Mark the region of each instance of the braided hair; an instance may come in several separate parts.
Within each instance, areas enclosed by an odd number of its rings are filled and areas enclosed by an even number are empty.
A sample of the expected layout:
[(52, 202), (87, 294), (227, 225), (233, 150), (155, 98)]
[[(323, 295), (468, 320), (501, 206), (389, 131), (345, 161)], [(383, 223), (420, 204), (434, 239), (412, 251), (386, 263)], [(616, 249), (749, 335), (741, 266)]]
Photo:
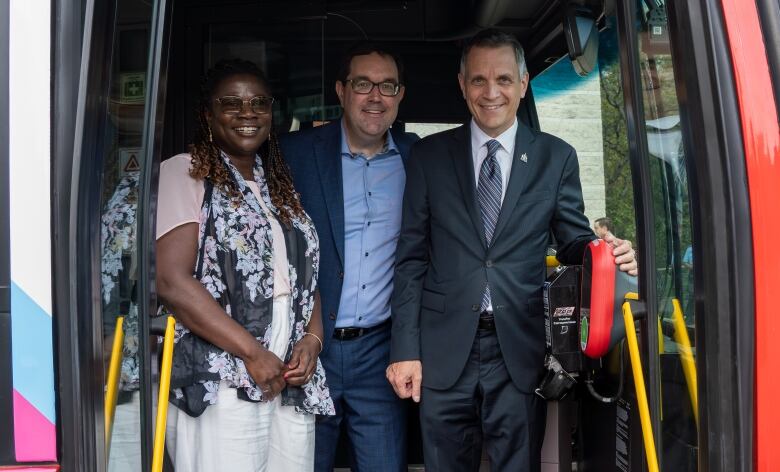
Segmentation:
[[(233, 198), (239, 198), (240, 194), (226, 166), (223, 165), (220, 148), (212, 141), (211, 130), (206, 117), (211, 105), (213, 92), (224, 80), (237, 75), (250, 75), (257, 78), (266, 89), (270, 90), (269, 84), (263, 72), (253, 62), (237, 59), (221, 60), (207, 72), (201, 85), (200, 96), (196, 112), (198, 124), (190, 151), (193, 163), (189, 173), (193, 178), (208, 180)], [(279, 220), (289, 228), (292, 218), (305, 216), (299, 197), (293, 186), (291, 175), (282, 155), (276, 135), (273, 130), (258, 150), (265, 176), (272, 204), (277, 208)]]

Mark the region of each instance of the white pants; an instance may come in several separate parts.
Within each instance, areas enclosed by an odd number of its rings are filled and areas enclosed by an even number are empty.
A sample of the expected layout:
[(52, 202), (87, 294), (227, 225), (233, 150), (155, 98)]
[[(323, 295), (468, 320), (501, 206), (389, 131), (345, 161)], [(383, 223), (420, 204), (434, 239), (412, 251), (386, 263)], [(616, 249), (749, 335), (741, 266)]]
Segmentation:
[[(177, 472), (208, 472), (217, 471), (246, 472), (301, 472), (313, 470), (315, 415), (298, 413), (293, 406), (281, 406), (280, 397), (276, 397), (273, 401), (258, 403), (239, 400), (234, 389), (221, 382), (216, 404), (209, 406), (200, 417), (192, 418), (171, 405), (168, 412), (167, 443)], [(287, 296), (274, 299), (274, 307), (270, 350), (282, 358), (286, 349), (291, 329), (288, 316), (290, 300)]]

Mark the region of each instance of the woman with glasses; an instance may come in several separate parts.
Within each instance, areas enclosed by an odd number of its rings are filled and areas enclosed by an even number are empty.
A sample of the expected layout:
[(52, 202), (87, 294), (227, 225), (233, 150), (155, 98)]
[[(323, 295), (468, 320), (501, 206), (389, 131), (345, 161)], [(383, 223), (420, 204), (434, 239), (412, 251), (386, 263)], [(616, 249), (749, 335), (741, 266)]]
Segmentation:
[(205, 77), (198, 109), (199, 129), (190, 153), (178, 155), (161, 164), (157, 230), (157, 288), (166, 309), (177, 318), (167, 437), (170, 454), (178, 471), (301, 471), (313, 469), (314, 439), (314, 414), (335, 414), (318, 356), (322, 348), (322, 327), (317, 281), (319, 258), (318, 240), (314, 226), (302, 208), (271, 126), (273, 98), (265, 75), (251, 62), (234, 60), (219, 62)]

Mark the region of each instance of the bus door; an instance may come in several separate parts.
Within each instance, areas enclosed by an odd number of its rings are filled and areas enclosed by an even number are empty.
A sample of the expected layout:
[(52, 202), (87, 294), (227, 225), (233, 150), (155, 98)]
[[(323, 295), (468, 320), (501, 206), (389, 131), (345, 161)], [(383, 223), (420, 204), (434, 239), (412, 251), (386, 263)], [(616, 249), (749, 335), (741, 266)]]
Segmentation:
[(159, 156), (159, 137), (166, 62), (166, 17), (172, 3), (165, 0), (119, 0), (115, 2), (89, 2), (87, 13), (79, 108), (73, 176), (78, 203), (73, 212), (77, 256), (71, 275), (77, 279), (76, 310), (80, 345), (75, 348), (84, 362), (82, 394), (76, 401), (84, 407), (73, 421), (80, 421), (84, 432), (83, 455), (63, 453), (63, 466), (78, 470), (136, 471), (150, 470), (152, 457), (153, 415), (155, 410), (158, 344), (151, 321), (156, 309), (153, 296), (154, 224), (154, 194), (148, 190), (156, 185), (156, 166), (151, 156)]
[[(738, 250), (733, 243), (724, 246), (710, 231), (713, 213), (724, 216), (717, 231), (744, 235), (748, 218), (744, 187), (735, 182), (722, 182), (729, 188), (731, 201), (714, 199), (704, 169), (727, 165), (736, 176), (744, 175), (744, 157), (724, 140), (706, 148), (694, 144), (735, 128), (735, 118), (723, 112), (734, 92), (723, 78), (718, 98), (711, 89), (698, 90), (696, 72), (704, 76), (728, 57), (696, 54), (698, 23), (685, 2), (641, 1), (617, 2), (613, 11), (606, 11), (599, 24), (597, 65), (591, 73), (581, 78), (565, 57), (534, 78), (530, 84), (541, 129), (569, 141), (578, 151), (586, 212), (591, 221), (604, 216), (611, 219), (615, 236), (633, 241), (639, 264), (639, 302), (634, 307), (650, 415), (645, 435), (652, 430), (654, 453), (645, 445), (627, 347), (622, 342), (600, 361), (587, 363), (574, 398), (573, 459), (579, 470), (608, 471), (645, 470), (649, 455), (654, 455), (661, 470), (746, 470), (752, 455), (748, 424), (752, 410), (751, 396), (731, 396), (740, 388), (752, 389), (750, 347), (738, 346), (740, 332), (752, 333), (751, 308), (749, 301), (739, 305), (737, 293), (748, 293), (752, 278), (748, 235)], [(714, 442), (714, 430), (729, 437), (730, 452), (713, 460), (721, 446)], [(726, 353), (735, 360), (728, 366), (716, 362)], [(726, 410), (716, 399), (731, 398), (733, 408)], [(739, 329), (719, 323), (725, 319), (743, 324)], [(722, 373), (729, 375), (716, 384), (714, 377)], [(715, 410), (724, 420), (712, 421)], [(724, 35), (714, 23), (715, 35)], [(730, 263), (733, 273), (722, 270)], [(719, 344), (704, 345), (707, 339)], [(728, 79), (728, 68), (721, 73)]]

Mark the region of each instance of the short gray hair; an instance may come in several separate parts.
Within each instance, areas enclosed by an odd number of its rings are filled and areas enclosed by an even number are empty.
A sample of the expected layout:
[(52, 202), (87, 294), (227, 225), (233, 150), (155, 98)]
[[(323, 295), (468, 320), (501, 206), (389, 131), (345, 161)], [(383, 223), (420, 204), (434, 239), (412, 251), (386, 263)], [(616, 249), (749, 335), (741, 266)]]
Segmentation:
[(491, 28), (483, 30), (478, 33), (466, 42), (463, 47), (460, 64), (460, 72), (464, 75), (467, 55), (473, 47), (496, 48), (508, 46), (513, 48), (519, 68), (519, 73), (521, 78), (527, 73), (527, 69), (524, 56), (524, 51), (520, 43), (515, 36), (496, 29)]

